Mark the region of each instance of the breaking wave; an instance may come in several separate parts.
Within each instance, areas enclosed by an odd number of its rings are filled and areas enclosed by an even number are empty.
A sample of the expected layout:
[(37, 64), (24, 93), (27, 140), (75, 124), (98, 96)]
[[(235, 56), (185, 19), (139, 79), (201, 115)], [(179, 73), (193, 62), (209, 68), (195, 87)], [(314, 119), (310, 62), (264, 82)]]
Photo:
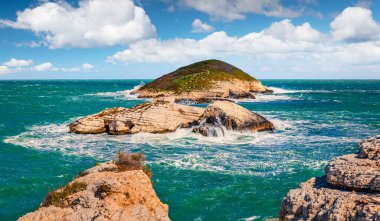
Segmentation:
[(140, 88), (146, 84), (143, 82), (139, 82), (141, 83), (137, 85), (132, 88), (133, 89), (120, 91), (112, 92), (103, 92), (92, 94), (88, 94), (86, 95), (92, 96), (107, 97), (111, 97), (116, 99), (129, 100), (137, 100), (139, 99), (137, 94), (133, 94), (132, 92), (139, 89)]

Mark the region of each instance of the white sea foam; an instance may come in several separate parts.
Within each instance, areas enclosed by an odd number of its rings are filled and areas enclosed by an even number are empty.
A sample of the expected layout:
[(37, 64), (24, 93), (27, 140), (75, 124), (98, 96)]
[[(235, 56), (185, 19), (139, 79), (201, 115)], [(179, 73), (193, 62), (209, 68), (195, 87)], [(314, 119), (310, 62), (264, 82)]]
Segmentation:
[(94, 94), (86, 94), (91, 96), (108, 97), (112, 97), (116, 99), (131, 100), (137, 100), (139, 99), (137, 94), (132, 94), (132, 92), (140, 88), (145, 85), (144, 82), (139, 82), (141, 83), (133, 87), (133, 89), (120, 91), (112, 92), (102, 92)]
[(237, 221), (252, 221), (260, 218), (260, 216), (253, 216), (246, 218), (242, 218)]
[(275, 87), (267, 87), (272, 90), (273, 90), (273, 93), (276, 94), (286, 94), (303, 93), (331, 93), (334, 91), (322, 90), (294, 90), (281, 88)]
[[(86, 135), (68, 133), (67, 124), (36, 125), (27, 129), (27, 131), (15, 136), (7, 137), (4, 142), (45, 151), (55, 151), (70, 155), (90, 156), (100, 160), (107, 160), (113, 157), (118, 150), (141, 151), (148, 156), (148, 163), (156, 164), (190, 170), (214, 171), (219, 173), (242, 174), (260, 176), (269, 176), (284, 173), (294, 173), (296, 168), (308, 168), (312, 170), (320, 170), (326, 163), (326, 159), (331, 159), (329, 155), (325, 158), (314, 158), (307, 155), (319, 156), (330, 152), (323, 150), (324, 146), (331, 144), (342, 145), (348, 142), (357, 142), (358, 140), (350, 138), (331, 137), (308, 134), (308, 127), (316, 128), (320, 125), (314, 125), (307, 121), (294, 120), (292, 121), (282, 120), (275, 116), (267, 117), (274, 123), (277, 128), (276, 132), (241, 133), (228, 130), (226, 137), (222, 138), (205, 137), (201, 135), (192, 133), (192, 129), (179, 129), (172, 133), (162, 134), (138, 133), (140, 134), (112, 136), (104, 134)], [(306, 149), (308, 154), (303, 153)]]

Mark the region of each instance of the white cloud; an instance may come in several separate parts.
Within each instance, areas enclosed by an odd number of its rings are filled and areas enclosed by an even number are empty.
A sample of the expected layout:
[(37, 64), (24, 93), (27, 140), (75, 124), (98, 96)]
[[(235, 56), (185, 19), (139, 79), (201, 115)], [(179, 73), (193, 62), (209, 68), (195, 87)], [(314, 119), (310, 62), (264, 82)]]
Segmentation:
[(209, 15), (214, 19), (230, 21), (238, 19), (245, 19), (246, 14), (252, 13), (264, 15), (274, 17), (282, 17), (291, 18), (296, 17), (300, 15), (300, 11), (294, 10), (287, 8), (282, 5), (280, 0), (257, 0), (253, 1), (247, 0), (179, 0), (180, 6), (191, 8), (200, 11)]
[(259, 32), (253, 32), (240, 37), (231, 36), (224, 32), (215, 32), (199, 40), (179, 38), (170, 40), (149, 39), (132, 44), (125, 50), (108, 57), (108, 61), (114, 63), (168, 63), (178, 65), (182, 65), (200, 60), (213, 58), (225, 60), (235, 60), (254, 67), (258, 70), (267, 73), (282, 74), (289, 77), (296, 77), (300, 75), (291, 75), (291, 73), (311, 73), (314, 78), (321, 77), (324, 72), (326, 78), (332, 73), (349, 73), (354, 76), (363, 72), (371, 72), (373, 77), (380, 68), (380, 39), (363, 42), (346, 41), (338, 42), (332, 36), (323, 34), (306, 23), (299, 25), (292, 24), (290, 20), (285, 19), (275, 23)]
[(93, 65), (86, 63), (85, 62), (82, 66), (83, 69), (85, 70), (89, 70), (94, 68)]
[(44, 62), (46, 63), (43, 63), (39, 65), (34, 66), (32, 69), (39, 72), (47, 71), (55, 69), (54, 68), (53, 64), (49, 62)]
[(9, 67), (22, 67), (29, 66), (33, 64), (33, 61), (31, 60), (18, 60), (14, 58), (12, 58), (8, 61), (3, 63), (5, 65)]
[(305, 23), (299, 26), (294, 26), (289, 19), (285, 19), (281, 21), (273, 23), (270, 27), (264, 30), (265, 35), (270, 35), (278, 39), (287, 40), (307, 41), (312, 42), (317, 42), (322, 40), (323, 36), (320, 32), (312, 28), (309, 23)]
[(49, 2), (44, 1), (38, 6), (34, 8), (28, 8), (23, 11), (17, 13), (17, 21), (4, 20), (0, 20), (0, 26), (29, 30), (33, 31), (38, 36), (42, 36), (44, 42), (51, 48), (73, 47), (86, 48), (90, 47), (109, 46), (120, 44), (128, 44), (139, 40), (153, 37), (155, 34), (155, 28), (151, 23), (150, 19), (142, 8), (134, 5), (133, 1), (129, 0), (114, 0), (110, 1), (98, 0), (79, 0), (79, 8), (75, 8), (65, 1)]
[(331, 33), (332, 37), (337, 40), (341, 40), (351, 42), (361, 42), (374, 40), (378, 40), (380, 35), (380, 26), (374, 20), (372, 16), (372, 12), (367, 8), (355, 7), (347, 7), (342, 13), (338, 15), (330, 25), (332, 30)]
[(192, 32), (195, 33), (199, 33), (212, 32), (214, 29), (214, 27), (203, 22), (199, 19), (195, 19), (192, 24)]
[(253, 32), (239, 38), (229, 36), (224, 32), (215, 32), (200, 40), (186, 39), (177, 39), (165, 41), (161, 41), (156, 39), (152, 39), (138, 42), (133, 44), (126, 50), (119, 52), (108, 58), (111, 63), (121, 62), (177, 62), (188, 61), (194, 59), (199, 59), (217, 55), (222, 56), (238, 55), (261, 56), (269, 55), (274, 58), (281, 56), (287, 53), (300, 53), (315, 49), (318, 45), (318, 42), (323, 40), (321, 33), (314, 29), (307, 23), (300, 26), (294, 26), (288, 19), (283, 21), (274, 23), (268, 28), (260, 32)]
[(11, 72), (7, 66), (0, 66), (0, 75), (4, 74), (8, 74), (11, 73)]

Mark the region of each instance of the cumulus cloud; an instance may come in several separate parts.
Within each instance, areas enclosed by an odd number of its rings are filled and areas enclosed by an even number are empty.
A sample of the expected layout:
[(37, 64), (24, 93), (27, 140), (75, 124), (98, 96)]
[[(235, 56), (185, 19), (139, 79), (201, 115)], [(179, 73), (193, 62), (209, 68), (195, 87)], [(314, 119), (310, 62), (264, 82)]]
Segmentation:
[(372, 13), (369, 9), (365, 8), (357, 7), (348, 7), (334, 19), (330, 25), (332, 30), (331, 29), (331, 34), (334, 39), (342, 41), (355, 42), (362, 42), (374, 40), (378, 40), (380, 35), (380, 27), (372, 17)]
[(199, 19), (195, 19), (192, 24), (192, 32), (195, 33), (199, 33), (212, 32), (215, 28), (212, 26), (208, 24), (203, 22)]
[(179, 0), (179, 5), (183, 7), (188, 7), (200, 11), (209, 15), (214, 19), (221, 20), (230, 21), (238, 19), (244, 19), (247, 14), (251, 13), (264, 15), (274, 17), (282, 17), (291, 18), (299, 16), (301, 12), (299, 10), (295, 10), (287, 8), (282, 5), (280, 0), (257, 0), (253, 1), (245, 0), (185, 0)]
[[(199, 40), (182, 38), (167, 40), (152, 39), (140, 41), (130, 45), (126, 50), (117, 52), (106, 60), (113, 63), (169, 63), (177, 65), (182, 65), (200, 60), (213, 58), (225, 60), (236, 60), (241, 61), (243, 65), (248, 63), (256, 67), (263, 72), (276, 74), (282, 73), (289, 77), (297, 77), (288, 73), (314, 73), (314, 77), (318, 77), (317, 73), (352, 73), (353, 76), (364, 71), (374, 73), (380, 70), (380, 39), (367, 41), (347, 41), (337, 42), (333, 35), (324, 34), (315, 29), (308, 23), (294, 25), (289, 19), (283, 19), (258, 32), (253, 32), (240, 37), (232, 36), (222, 31), (213, 33)], [(326, 74), (324, 78), (330, 76)]]
[(138, 42), (132, 45), (127, 49), (110, 56), (107, 60), (114, 63), (119, 62), (175, 62), (188, 61), (194, 58), (200, 59), (216, 55), (222, 56), (237, 55), (248, 55), (252, 56), (263, 55), (270, 55), (274, 57), (282, 56), (287, 53), (303, 52), (313, 50), (318, 46), (318, 42), (323, 40), (321, 33), (314, 29), (307, 23), (300, 26), (294, 26), (288, 19), (274, 23), (269, 27), (260, 32), (253, 32), (239, 38), (237, 37), (229, 36), (224, 32), (215, 32), (200, 40), (186, 39), (178, 39), (163, 41), (152, 39)]
[(151, 38), (155, 36), (155, 28), (151, 23), (150, 19), (142, 8), (137, 6), (130, 0), (114, 0), (110, 1), (98, 0), (79, 0), (79, 7), (75, 8), (65, 1), (49, 2), (44, 1), (38, 6), (34, 8), (28, 8), (23, 11), (18, 12), (16, 21), (6, 20), (0, 20), (0, 26), (29, 30), (33, 31), (37, 36), (41, 36), (45, 44), (49, 45), (50, 48), (75, 47), (84, 48), (92, 47), (109, 46), (120, 44), (128, 44), (143, 39)]
[(281, 21), (273, 23), (270, 27), (264, 30), (265, 35), (270, 35), (278, 39), (287, 40), (305, 41), (314, 42), (320, 41), (323, 36), (320, 32), (312, 28), (310, 24), (308, 23), (307, 22), (299, 26), (294, 26), (289, 19), (285, 19)]
[(52, 63), (48, 62), (44, 62), (46, 63), (43, 63), (39, 65), (34, 66), (32, 69), (36, 71), (41, 72), (46, 71), (53, 70), (54, 67)]
[(10, 60), (3, 63), (5, 66), (12, 67), (22, 67), (29, 66), (33, 64), (33, 61), (31, 60), (18, 60), (14, 58), (11, 58)]

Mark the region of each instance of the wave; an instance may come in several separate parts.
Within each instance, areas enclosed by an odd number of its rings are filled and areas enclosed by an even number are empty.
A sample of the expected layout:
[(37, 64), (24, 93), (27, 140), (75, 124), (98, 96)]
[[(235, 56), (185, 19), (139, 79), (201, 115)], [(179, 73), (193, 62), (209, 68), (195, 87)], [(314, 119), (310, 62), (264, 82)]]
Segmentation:
[(139, 89), (140, 88), (145, 85), (145, 83), (141, 81), (140, 84), (139, 84), (135, 86), (131, 89), (129, 90), (118, 91), (114, 92), (102, 92), (94, 94), (86, 94), (90, 96), (108, 97), (112, 97), (116, 99), (129, 100), (139, 100), (138, 96), (137, 94), (133, 94), (132, 92)]
[(335, 91), (323, 90), (294, 90), (281, 88), (275, 87), (267, 87), (272, 90), (273, 90), (273, 93), (276, 94), (286, 94), (303, 93), (332, 93)]

